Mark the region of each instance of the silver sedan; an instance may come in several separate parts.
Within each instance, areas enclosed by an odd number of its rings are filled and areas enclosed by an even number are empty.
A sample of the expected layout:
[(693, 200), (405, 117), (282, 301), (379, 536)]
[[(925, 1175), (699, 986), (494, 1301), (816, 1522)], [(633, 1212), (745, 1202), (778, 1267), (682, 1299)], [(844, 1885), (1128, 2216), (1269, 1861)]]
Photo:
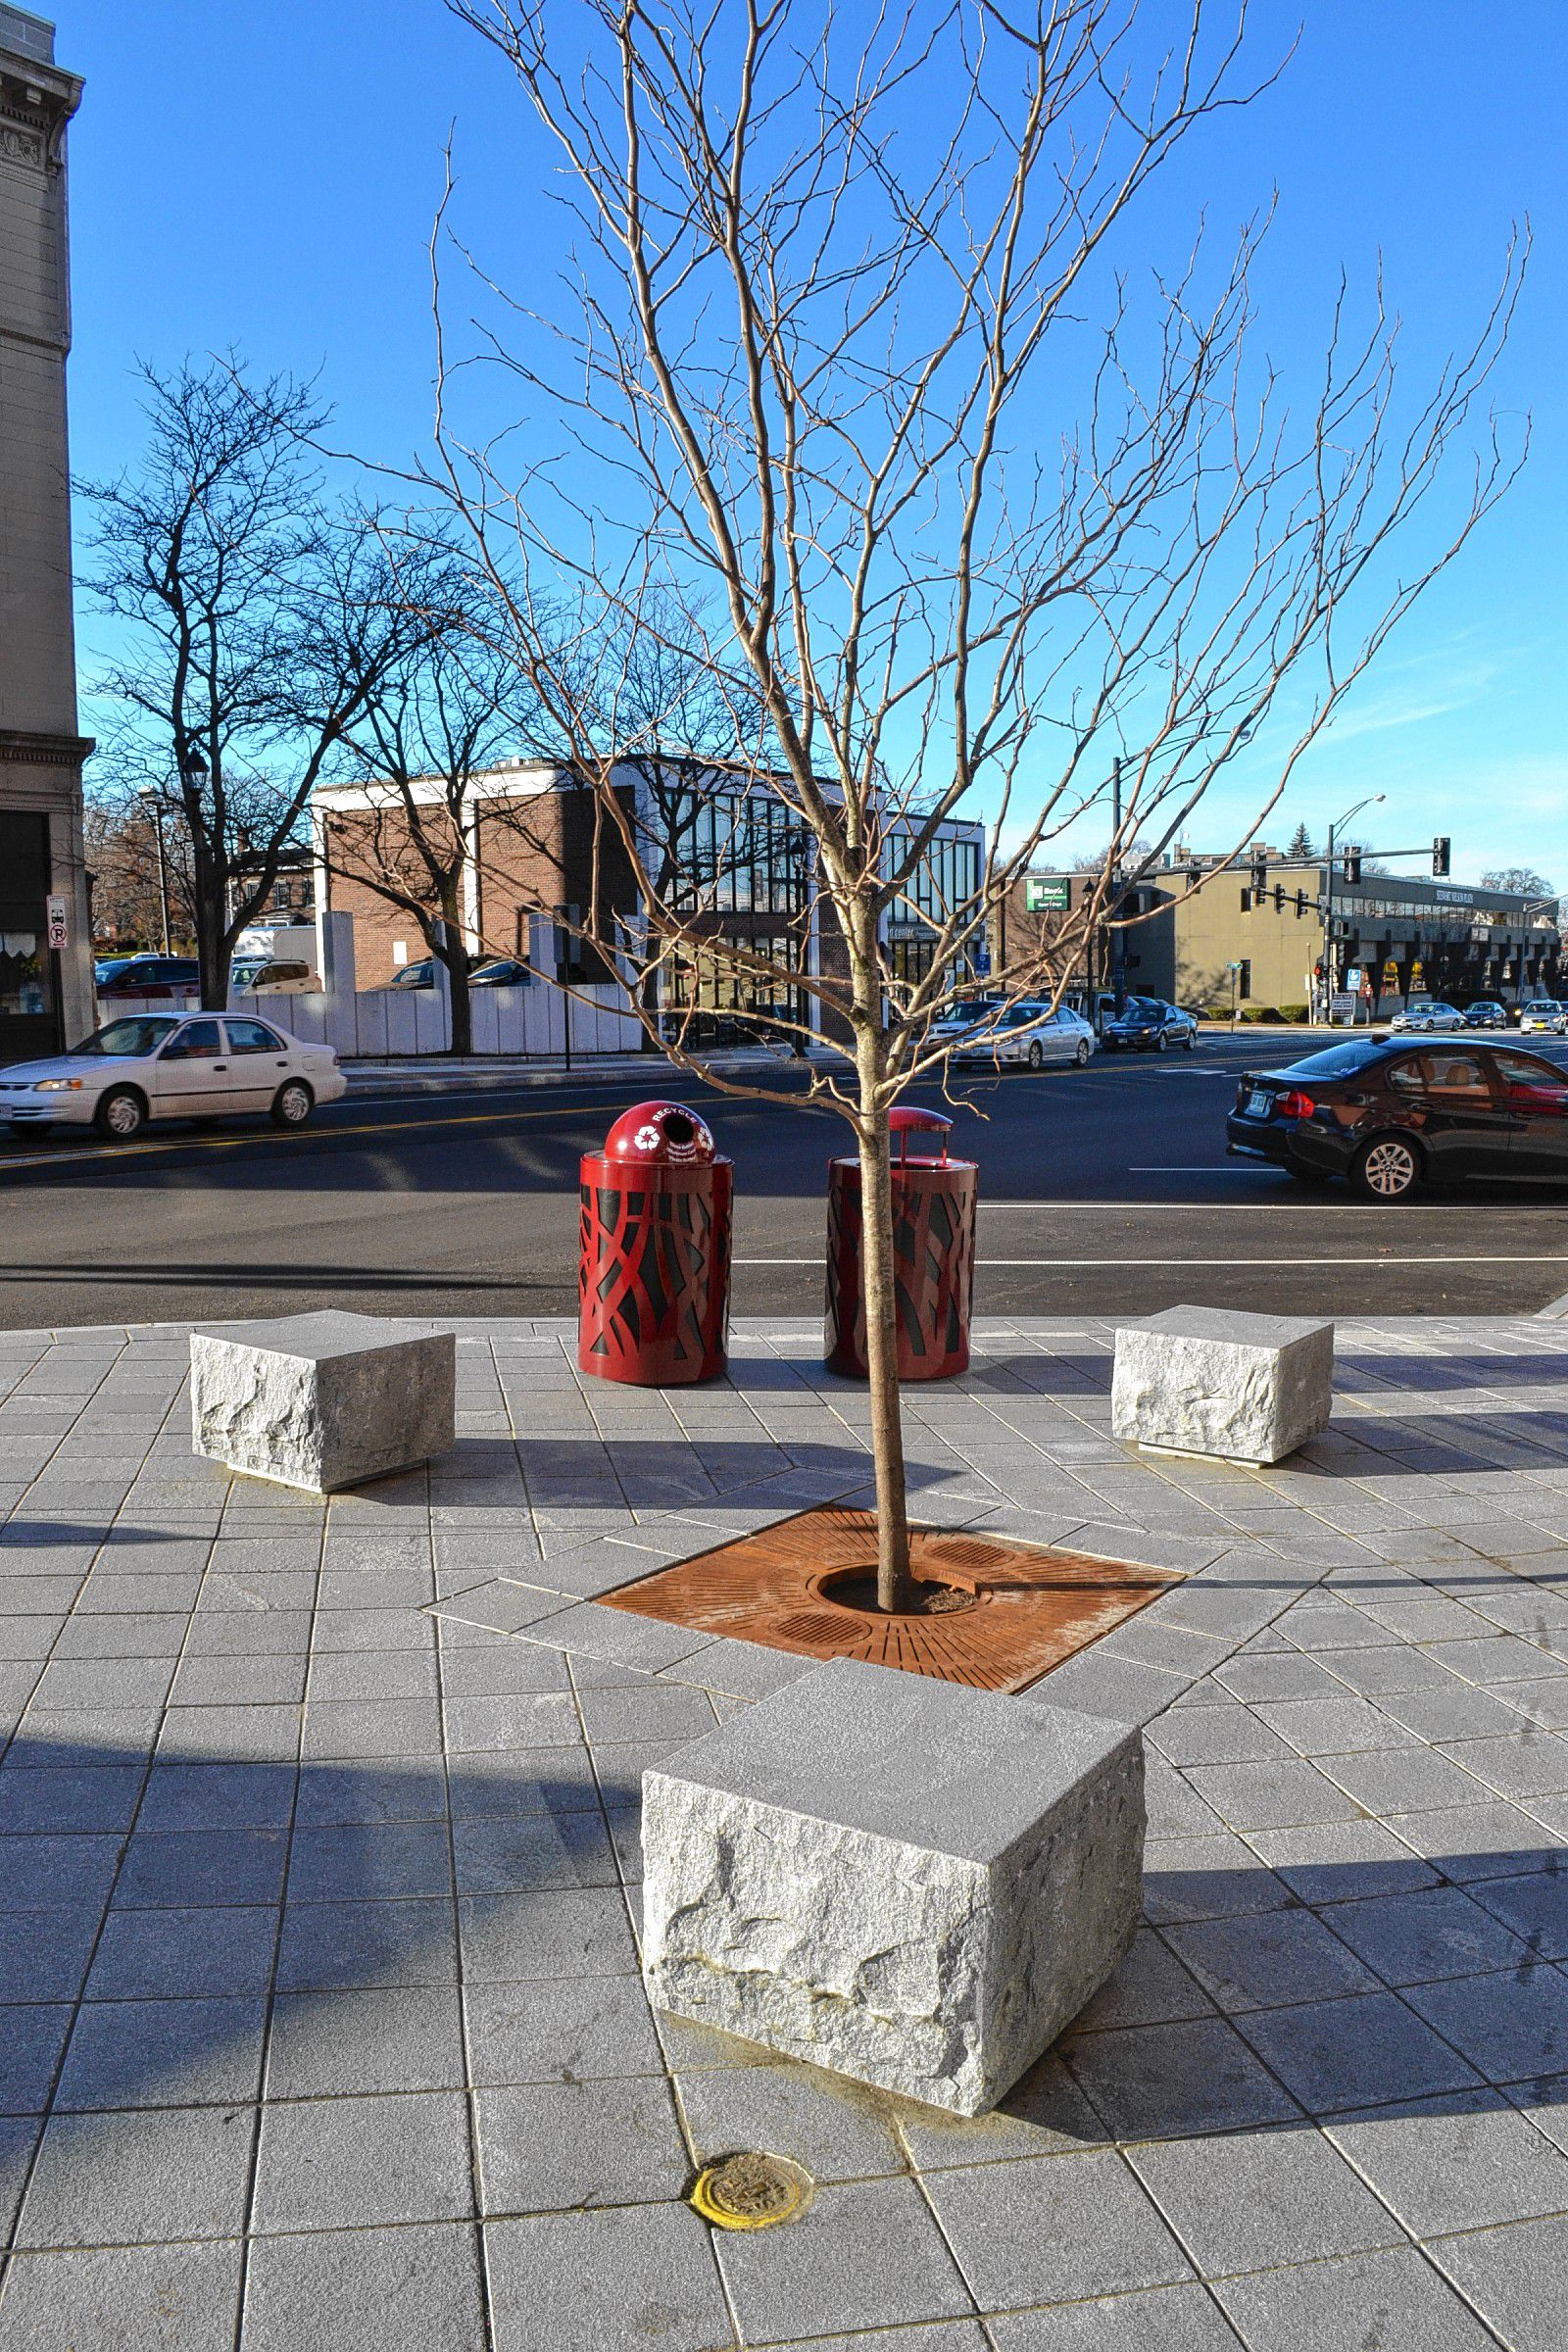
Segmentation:
[(953, 1051), (953, 1060), (959, 1065), (1021, 1066), (1037, 1070), (1049, 1064), (1086, 1066), (1098, 1047), (1091, 1024), (1064, 1006), (1053, 1011), (1047, 1004), (1027, 1003), (1013, 1005), (991, 1021), (983, 1021), (959, 1038)]

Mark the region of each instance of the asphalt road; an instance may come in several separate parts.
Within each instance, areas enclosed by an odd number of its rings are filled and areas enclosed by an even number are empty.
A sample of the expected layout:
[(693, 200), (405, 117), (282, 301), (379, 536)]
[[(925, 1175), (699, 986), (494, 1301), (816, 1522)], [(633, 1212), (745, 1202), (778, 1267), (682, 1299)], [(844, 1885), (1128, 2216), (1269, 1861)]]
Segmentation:
[[(634, 1086), (571, 1080), (548, 1088), (477, 1086), (459, 1077), (442, 1093), (414, 1096), (377, 1084), (327, 1109), (299, 1137), (247, 1121), (199, 1133), (180, 1127), (122, 1149), (71, 1134), (0, 1146), (0, 1325), (12, 1328), (265, 1313), (337, 1303), (392, 1314), (508, 1314), (574, 1312), (577, 1154), (596, 1145)], [(1358, 1204), (1341, 1188), (1309, 1194), (1269, 1168), (1225, 1158), (1224, 1122), (1240, 1070), (1282, 1065), (1308, 1047), (1245, 1033), (1168, 1058), (1099, 1057), (1091, 1068), (962, 1084), (953, 1148), (980, 1159), (979, 1312), (1150, 1311), (1176, 1302), (1231, 1303), (1281, 1312), (1529, 1312), (1568, 1292), (1568, 1188), (1475, 1186), (1396, 1207)], [(824, 1165), (845, 1135), (833, 1114), (709, 1097), (704, 1105), (737, 1166), (735, 1310), (815, 1313), (821, 1300)], [(1545, 1040), (1551, 1058), (1568, 1063), (1568, 1046)]]

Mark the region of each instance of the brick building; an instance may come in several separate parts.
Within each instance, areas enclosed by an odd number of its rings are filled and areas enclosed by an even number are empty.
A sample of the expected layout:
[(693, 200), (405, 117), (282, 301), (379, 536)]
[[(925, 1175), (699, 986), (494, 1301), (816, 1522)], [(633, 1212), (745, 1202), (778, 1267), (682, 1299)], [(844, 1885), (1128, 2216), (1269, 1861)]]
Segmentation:
[[(89, 906), (83, 851), (81, 768), (91, 745), (77, 734), (74, 637), (66, 374), (71, 332), (67, 230), (66, 128), (80, 99), (81, 80), (55, 66), (53, 25), (0, 0), (0, 1060), (47, 1052), (94, 1026)], [(65, 919), (65, 945), (50, 944), (48, 901), (58, 901)]]
[[(792, 974), (830, 974), (848, 969), (845, 949), (830, 906), (814, 886), (812, 837), (772, 792), (714, 766), (666, 760), (655, 772), (628, 765), (617, 795), (640, 843), (644, 862), (683, 920), (714, 940), (714, 954), (693, 953), (660, 975), (660, 1004), (669, 1010), (698, 1006), (702, 1032), (713, 1035), (760, 1010), (793, 1020), (807, 1009)], [(463, 801), (468, 833), (460, 916), (469, 954), (529, 957), (541, 916), (609, 938), (619, 920), (635, 938), (641, 918), (631, 860), (596, 796), (564, 767), (515, 760), (473, 779)], [(435, 902), (397, 789), (363, 782), (319, 787), (312, 797), (318, 905), (354, 915), (357, 985), (382, 987), (428, 952), (415, 913), (393, 903), (371, 878), (395, 877), (397, 888), (433, 911)], [(951, 823), (942, 828), (930, 864), (889, 925), (889, 961), (901, 977), (917, 977), (931, 930), (925, 912), (946, 902), (967, 873), (978, 887), (982, 835), (978, 826)], [(416, 785), (421, 826), (438, 846), (451, 821), (440, 783)], [(577, 947), (574, 975), (590, 983), (612, 977), (591, 951)], [(726, 944), (762, 959), (766, 971), (737, 972), (720, 952)]]

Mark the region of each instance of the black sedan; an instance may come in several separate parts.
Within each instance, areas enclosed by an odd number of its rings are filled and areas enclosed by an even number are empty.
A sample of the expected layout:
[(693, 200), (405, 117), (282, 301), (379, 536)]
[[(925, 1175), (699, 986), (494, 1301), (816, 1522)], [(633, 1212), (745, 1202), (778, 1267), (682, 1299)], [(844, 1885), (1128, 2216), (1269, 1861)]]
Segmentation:
[(1130, 998), (1122, 1013), (1106, 1019), (1102, 1029), (1102, 1046), (1106, 1053), (1122, 1050), (1165, 1052), (1176, 1046), (1190, 1051), (1196, 1043), (1198, 1026), (1195, 1016), (1168, 1002), (1146, 997)]
[(1243, 1077), (1227, 1126), (1229, 1152), (1271, 1160), (1307, 1183), (1344, 1175), (1368, 1200), (1392, 1202), (1408, 1197), (1422, 1181), (1446, 1182), (1471, 1177), (1568, 1180), (1568, 1072), (1516, 1048), (1463, 1039), (1416, 1042), (1400, 1037), (1361, 1039), (1326, 1049), (1285, 1068)]
[(1501, 1003), (1494, 1000), (1482, 1000), (1471, 1003), (1464, 1010), (1464, 1023), (1467, 1028), (1506, 1029), (1508, 1025), (1507, 1013)]

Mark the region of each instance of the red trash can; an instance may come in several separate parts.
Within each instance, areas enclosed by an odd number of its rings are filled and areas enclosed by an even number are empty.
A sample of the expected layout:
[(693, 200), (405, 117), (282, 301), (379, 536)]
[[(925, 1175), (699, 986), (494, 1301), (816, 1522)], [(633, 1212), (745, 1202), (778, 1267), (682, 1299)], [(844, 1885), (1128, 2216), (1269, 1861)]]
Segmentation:
[(697, 1114), (674, 1102), (649, 1102), (633, 1107), (613, 1122), (601, 1152), (581, 1156), (578, 1367), (593, 1376), (639, 1385), (686, 1385), (714, 1378), (726, 1369), (733, 1163), (716, 1152), (710, 1129)]
[[(978, 1163), (949, 1158), (947, 1140), (953, 1121), (939, 1113), (901, 1104), (889, 1116), (897, 1152), (892, 1168), (899, 1378), (910, 1382), (952, 1377), (968, 1368)], [(846, 1376), (865, 1378), (867, 1370), (861, 1255), (861, 1200), (859, 1159), (849, 1155), (829, 1162), (826, 1331), (826, 1358), (829, 1368)], [(907, 1154), (910, 1134), (941, 1135), (941, 1156)]]

